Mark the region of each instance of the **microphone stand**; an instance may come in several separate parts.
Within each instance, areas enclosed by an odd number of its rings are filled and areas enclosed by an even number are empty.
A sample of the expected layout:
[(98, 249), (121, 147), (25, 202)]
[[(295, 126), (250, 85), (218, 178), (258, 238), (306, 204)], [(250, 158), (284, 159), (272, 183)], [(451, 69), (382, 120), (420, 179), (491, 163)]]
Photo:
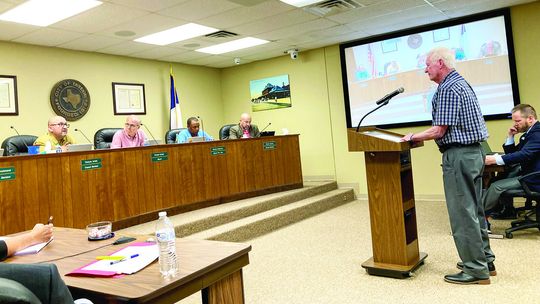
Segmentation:
[(93, 143), (93, 142), (89, 140), (89, 138), (82, 132), (83, 131), (77, 128), (75, 128), (74, 131), (79, 132), (80, 132), (87, 141), (93, 145), (91, 146), (95, 149), (93, 150), (96, 150), (96, 148)]
[(203, 141), (207, 141), (206, 140), (204, 129), (203, 120), (198, 116), (196, 117), (199, 119), (201, 127), (202, 133)]
[(155, 138), (148, 128), (147, 127), (146, 125), (141, 123), (142, 127), (143, 125), (144, 127), (148, 132), (154, 141), (156, 144), (157, 142)]
[(369, 112), (363, 116), (358, 124), (357, 129), (356, 127), (356, 132), (359, 132), (359, 129), (363, 120), (370, 114), (374, 112), (380, 108), (388, 104), (389, 103), (389, 99), (383, 102), (377, 107)]
[(260, 132), (261, 133), (265, 131), (271, 124), (271, 123), (272, 122), (268, 123), (269, 124), (265, 126)]

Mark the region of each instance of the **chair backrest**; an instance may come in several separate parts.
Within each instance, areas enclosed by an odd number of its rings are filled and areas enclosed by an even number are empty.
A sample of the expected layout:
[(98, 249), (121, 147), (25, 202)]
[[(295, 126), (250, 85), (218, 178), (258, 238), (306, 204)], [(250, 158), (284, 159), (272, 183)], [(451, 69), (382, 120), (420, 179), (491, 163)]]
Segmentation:
[(15, 135), (17, 136), (12, 136), (5, 139), (0, 147), (4, 150), (4, 156), (11, 156), (15, 155), (28, 153), (28, 146), (32, 146), (38, 136), (29, 135)]
[(222, 126), (219, 131), (219, 134), (220, 140), (225, 140), (229, 138), (229, 134), (230, 130), (231, 127), (237, 125), (235, 124), (229, 124)]
[(118, 130), (122, 130), (122, 128), (103, 128), (101, 129), (97, 130), (94, 136), (94, 145), (95, 149), (109, 149), (114, 135)]
[(186, 128), (178, 128), (176, 129), (172, 129), (167, 131), (165, 135), (166, 144), (172, 144), (176, 143), (176, 136), (183, 130), (188, 129)]

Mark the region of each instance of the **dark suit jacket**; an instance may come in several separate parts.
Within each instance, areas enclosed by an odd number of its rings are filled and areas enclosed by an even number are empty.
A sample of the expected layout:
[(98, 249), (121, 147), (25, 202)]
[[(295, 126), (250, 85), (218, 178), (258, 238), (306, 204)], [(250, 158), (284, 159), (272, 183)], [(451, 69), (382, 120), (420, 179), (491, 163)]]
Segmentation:
[[(235, 139), (242, 138), (243, 134), (243, 131), (239, 124), (238, 125), (232, 126), (229, 131), (229, 139)], [(260, 133), (258, 128), (257, 125), (251, 124), (250, 127), (249, 131), (250, 135), (251, 138), (255, 138), (260, 137)]]
[[(503, 145), (505, 155), (501, 156), (506, 165), (521, 164), (521, 175), (523, 175), (540, 170), (540, 122), (536, 122), (527, 133), (522, 136), (518, 145)], [(540, 191), (540, 177), (526, 180), (532, 190)]]

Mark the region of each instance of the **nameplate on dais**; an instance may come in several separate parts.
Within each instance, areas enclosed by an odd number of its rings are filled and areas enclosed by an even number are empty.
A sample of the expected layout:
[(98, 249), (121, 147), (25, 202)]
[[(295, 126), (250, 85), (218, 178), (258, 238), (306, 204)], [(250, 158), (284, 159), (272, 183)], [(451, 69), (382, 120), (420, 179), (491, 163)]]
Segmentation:
[(168, 152), (156, 152), (158, 153), (153, 153), (151, 154), (151, 158), (152, 162), (159, 162), (163, 161), (168, 160)]
[(268, 142), (263, 142), (263, 149), (266, 150), (273, 150), (277, 148), (277, 143), (274, 141), (266, 141)]
[(11, 180), (15, 179), (15, 167), (6, 167), (4, 168), (0, 168), (0, 181), (4, 181)]
[(226, 148), (223, 146), (218, 146), (216, 147), (211, 147), (211, 155), (221, 155), (226, 154)]
[(81, 167), (82, 171), (83, 171), (102, 168), (102, 159), (100, 158), (95, 158), (97, 159), (93, 159), (81, 160)]

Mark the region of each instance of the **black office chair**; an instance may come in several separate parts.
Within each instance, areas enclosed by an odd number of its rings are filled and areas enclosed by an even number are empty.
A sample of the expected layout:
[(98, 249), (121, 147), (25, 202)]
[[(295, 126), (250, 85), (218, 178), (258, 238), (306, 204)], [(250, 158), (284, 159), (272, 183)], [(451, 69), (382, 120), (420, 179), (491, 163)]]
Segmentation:
[(179, 133), (183, 130), (187, 129), (188, 128), (179, 128), (175, 129), (172, 129), (167, 131), (165, 135), (166, 144), (172, 144), (176, 143), (176, 138)]
[(223, 126), (222, 126), (219, 131), (219, 134), (220, 140), (224, 140), (229, 139), (229, 132), (231, 127), (237, 125), (235, 124), (228, 124)]
[(22, 154), (28, 154), (28, 146), (32, 146), (38, 136), (28, 135), (15, 135), (17, 136), (12, 136), (5, 139), (0, 147), (5, 150), (3, 156), (10, 156)]
[(94, 136), (94, 145), (95, 149), (110, 149), (110, 145), (111, 145), (114, 134), (119, 130), (122, 130), (122, 128), (104, 128), (97, 130)]
[[(536, 171), (538, 172), (533, 172), (520, 177), (518, 179), (523, 189), (509, 190), (502, 193), (502, 196), (507, 198), (522, 197), (526, 199), (526, 205), (532, 206), (532, 201), (537, 202), (536, 203), (532, 211), (525, 215), (525, 218), (521, 220), (516, 220), (511, 222), (511, 228), (506, 229), (505, 232), (506, 238), (513, 239), (513, 232), (515, 231), (532, 228), (536, 228), (540, 230), (540, 219), (538, 218), (540, 207), (539, 203), (540, 201), (540, 192), (530, 190), (527, 180), (531, 178), (540, 176), (540, 171)], [(530, 217), (535, 213), (535, 219)]]

